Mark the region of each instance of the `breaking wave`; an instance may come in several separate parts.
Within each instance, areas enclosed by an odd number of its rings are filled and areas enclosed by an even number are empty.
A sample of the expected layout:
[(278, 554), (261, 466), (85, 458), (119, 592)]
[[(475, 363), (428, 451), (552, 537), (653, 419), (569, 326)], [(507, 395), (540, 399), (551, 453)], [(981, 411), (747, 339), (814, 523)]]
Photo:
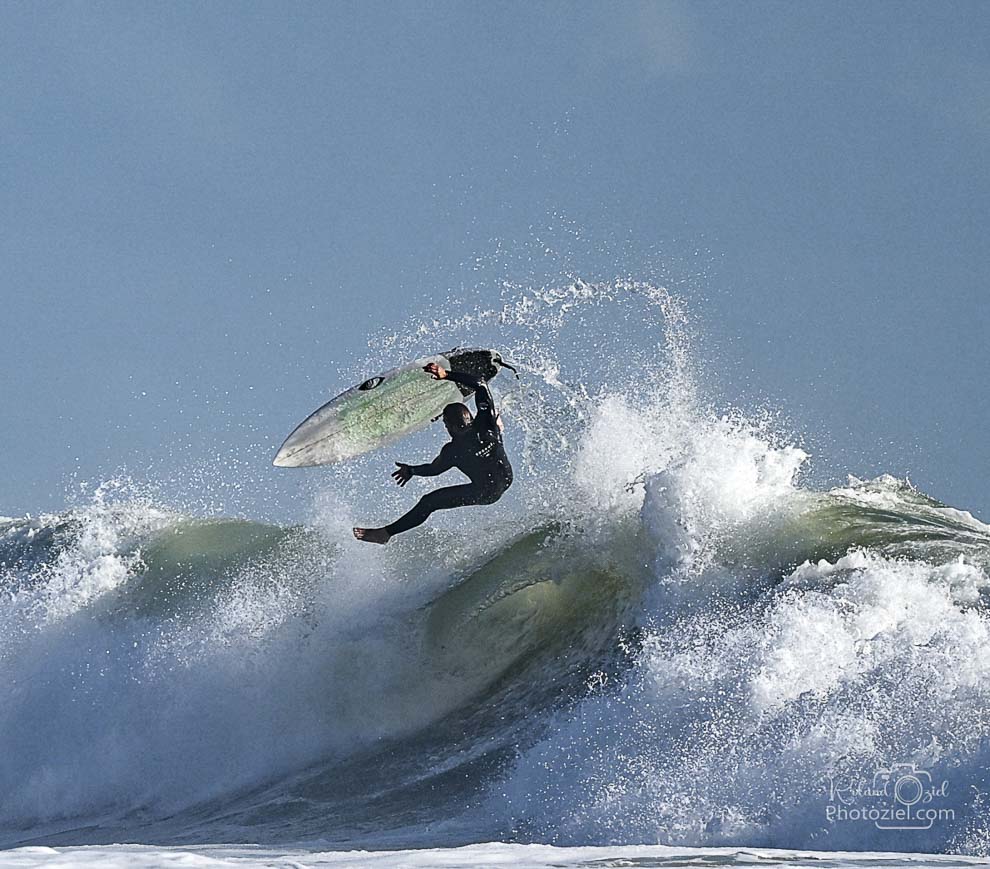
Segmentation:
[[(692, 356), (692, 324), (681, 300), (662, 289), (628, 282), (577, 284), (535, 292), (508, 288), (502, 307), (426, 325), (413, 337), (381, 336), (382, 361), (461, 342), (496, 345), (525, 372), (520, 382), (497, 380), (518, 482), (499, 506), (458, 511), (380, 549), (354, 543), (348, 529), (365, 517), (397, 514), (411, 495), (368, 485), (384, 460), (375, 455), (333, 473), (304, 526), (292, 527), (189, 515), (146, 494), (133, 481), (113, 480), (64, 514), (0, 520), (0, 845), (69, 841), (329, 841), (434, 845), (498, 839), (572, 844), (645, 842), (986, 853), (990, 718), (990, 527), (888, 476), (818, 492), (801, 481), (808, 456), (770, 423), (719, 411), (704, 397)], [(592, 329), (606, 317), (626, 330), (621, 349)], [(433, 431), (410, 443), (410, 455), (436, 449)], [(909, 813), (899, 826), (875, 817), (887, 808)]]

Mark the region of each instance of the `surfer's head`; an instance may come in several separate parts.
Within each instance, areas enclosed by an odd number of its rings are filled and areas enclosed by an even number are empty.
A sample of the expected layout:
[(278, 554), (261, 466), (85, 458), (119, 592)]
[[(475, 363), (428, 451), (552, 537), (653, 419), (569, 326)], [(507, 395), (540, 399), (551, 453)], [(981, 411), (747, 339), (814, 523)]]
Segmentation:
[(468, 407), (462, 403), (452, 403), (445, 406), (442, 414), (443, 420), (449, 434), (453, 436), (467, 429), (473, 423), (473, 417)]

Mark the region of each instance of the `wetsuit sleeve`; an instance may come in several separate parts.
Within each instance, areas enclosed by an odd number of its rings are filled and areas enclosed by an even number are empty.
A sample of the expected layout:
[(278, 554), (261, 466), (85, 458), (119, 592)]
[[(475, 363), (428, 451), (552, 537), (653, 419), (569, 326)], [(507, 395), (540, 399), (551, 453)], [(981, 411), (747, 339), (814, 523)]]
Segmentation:
[(493, 398), (485, 380), (469, 373), (452, 371), (448, 371), (447, 377), (455, 383), (473, 389), (478, 413), (476, 418), (482, 425), (498, 431), (497, 416), (495, 410)]
[(453, 467), (453, 460), (454, 456), (451, 448), (452, 444), (447, 444), (441, 450), (437, 457), (430, 463), (409, 466), (414, 476), (437, 476), (449, 470)]

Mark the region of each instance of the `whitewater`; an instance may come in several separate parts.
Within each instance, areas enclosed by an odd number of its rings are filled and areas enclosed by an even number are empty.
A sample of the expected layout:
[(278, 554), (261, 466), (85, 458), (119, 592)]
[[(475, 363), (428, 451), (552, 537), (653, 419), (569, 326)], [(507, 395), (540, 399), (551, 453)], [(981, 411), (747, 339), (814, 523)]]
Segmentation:
[(700, 360), (698, 330), (685, 301), (661, 286), (618, 280), (532, 288), (505, 285), (499, 304), (425, 321), (411, 335), (372, 335), (369, 354), (327, 393), (376, 368), (452, 345), (494, 347), (520, 367), (521, 380), (495, 379), (517, 482), (497, 506), (447, 512), (383, 548), (353, 542), (349, 528), (391, 519), (437, 481), (389, 488), (385, 474), (394, 458), (428, 461), (440, 446), (438, 430), (341, 467), (321, 469), (305, 522), (287, 525), (198, 513), (166, 499), (137, 475), (107, 480), (63, 512), (0, 520), (0, 855), (0, 865), (377, 866), (972, 865), (990, 855), (990, 526), (890, 475), (813, 487), (807, 450), (772, 413), (734, 410)]

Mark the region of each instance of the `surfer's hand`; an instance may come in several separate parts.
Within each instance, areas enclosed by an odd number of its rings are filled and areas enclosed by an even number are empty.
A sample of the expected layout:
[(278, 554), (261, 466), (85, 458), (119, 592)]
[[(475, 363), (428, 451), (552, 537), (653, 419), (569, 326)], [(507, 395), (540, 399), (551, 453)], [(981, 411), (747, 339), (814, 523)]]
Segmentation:
[(408, 481), (412, 478), (413, 474), (411, 467), (407, 464), (396, 462), (398, 469), (392, 473), (392, 476), (400, 487), (405, 486)]
[(425, 366), (423, 370), (430, 374), (435, 380), (445, 379), (447, 376), (447, 372), (443, 367), (436, 363), (430, 363)]

